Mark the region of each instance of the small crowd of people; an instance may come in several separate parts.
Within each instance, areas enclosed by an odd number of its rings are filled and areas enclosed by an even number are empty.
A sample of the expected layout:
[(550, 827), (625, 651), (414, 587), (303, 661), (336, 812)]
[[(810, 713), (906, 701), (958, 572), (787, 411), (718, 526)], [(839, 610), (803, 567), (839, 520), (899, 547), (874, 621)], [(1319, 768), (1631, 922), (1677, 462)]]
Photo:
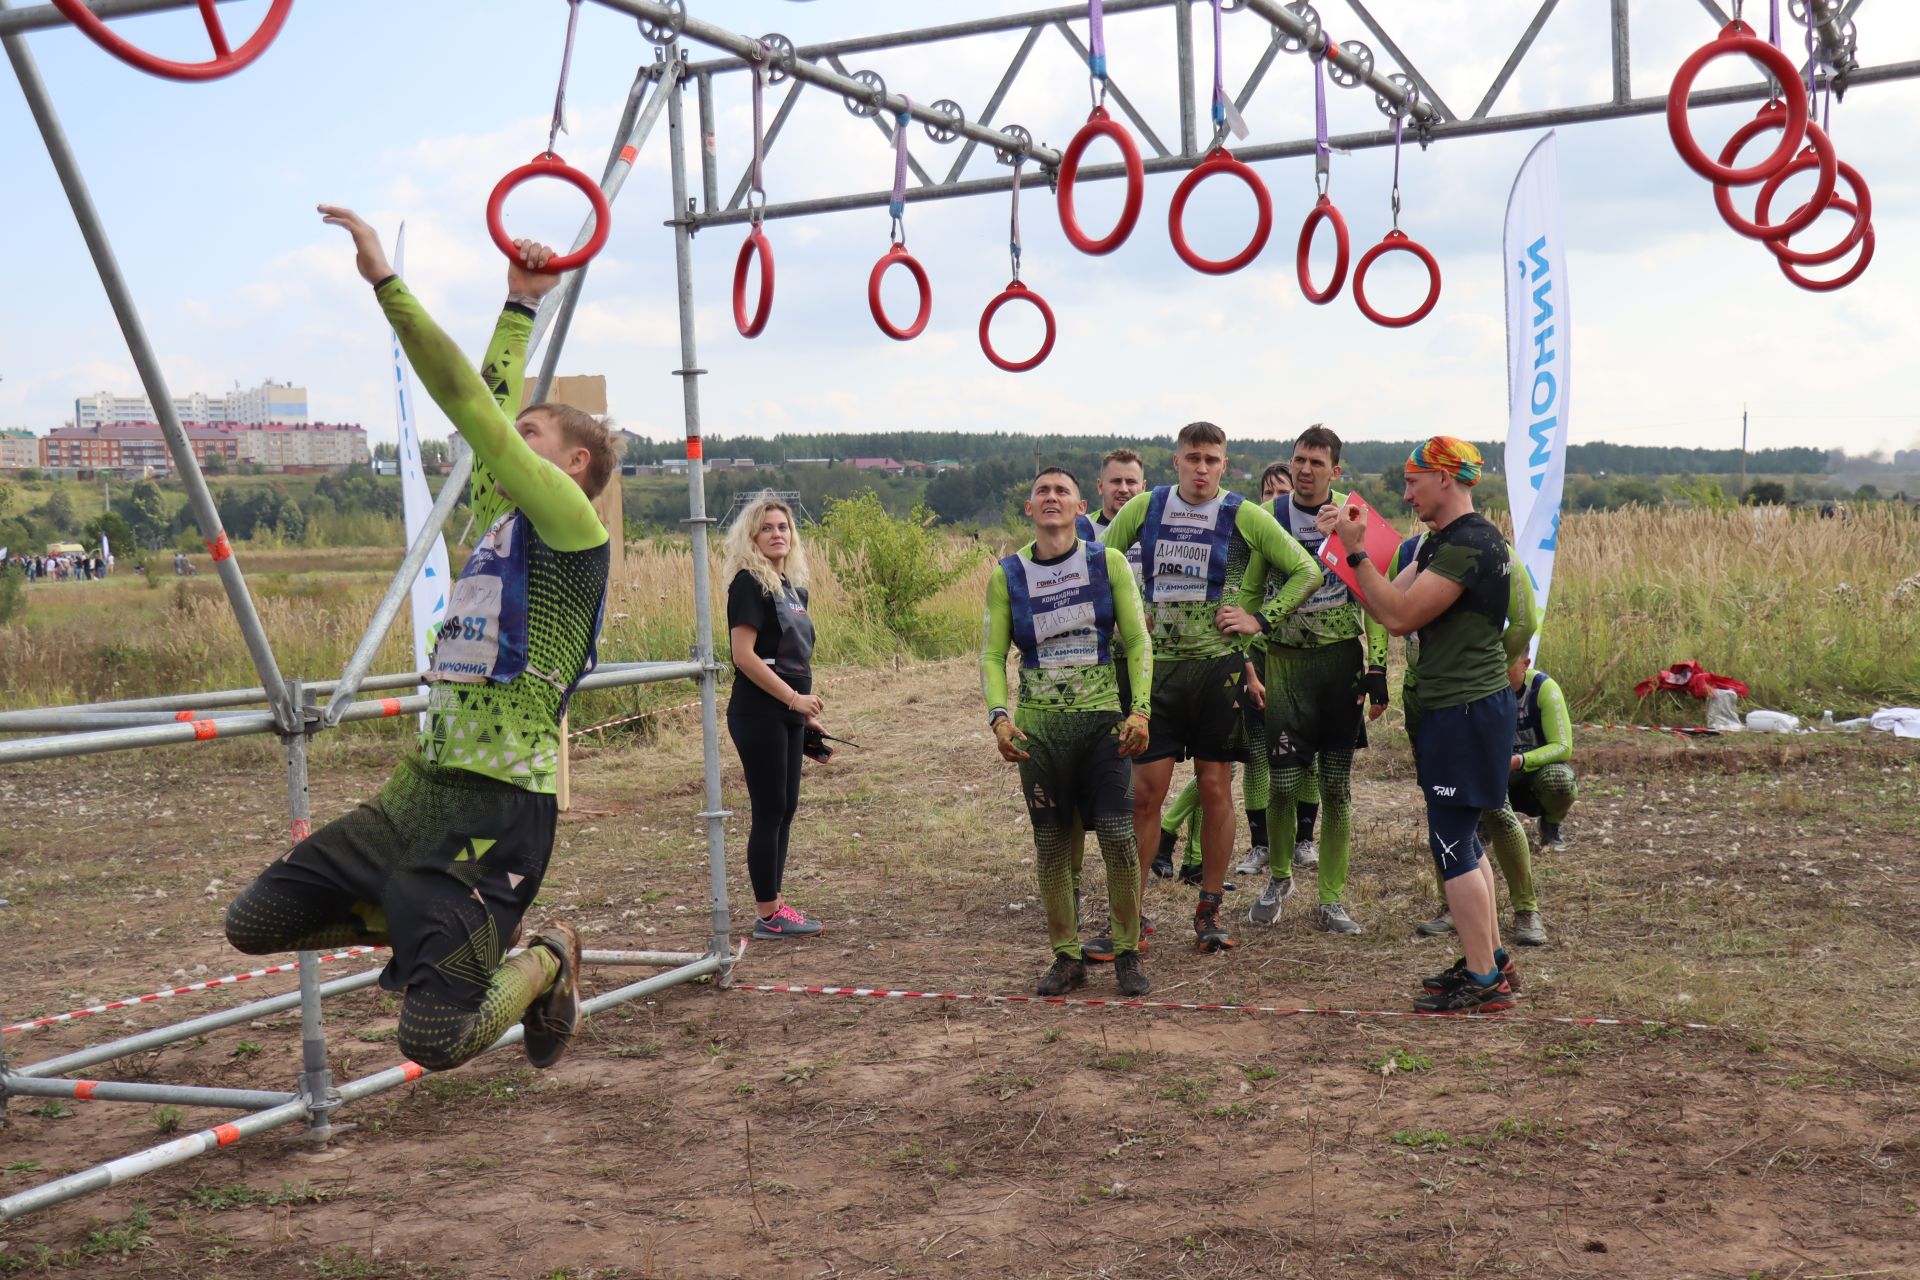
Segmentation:
[(113, 558), (96, 552), (13, 556), (8, 558), (6, 562), (21, 572), (27, 581), (81, 581), (100, 580), (107, 577), (113, 566)]

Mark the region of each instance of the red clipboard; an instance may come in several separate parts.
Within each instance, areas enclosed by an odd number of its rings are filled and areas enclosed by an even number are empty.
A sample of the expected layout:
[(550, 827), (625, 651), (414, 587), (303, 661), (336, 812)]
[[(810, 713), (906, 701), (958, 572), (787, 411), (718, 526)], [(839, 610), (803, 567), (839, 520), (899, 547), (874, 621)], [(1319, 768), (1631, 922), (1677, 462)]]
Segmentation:
[[(1358, 492), (1349, 494), (1343, 506), (1360, 508), (1365, 514), (1367, 522), (1364, 544), (1369, 557), (1384, 576), (1401, 541), (1399, 533), (1386, 518), (1370, 506)], [(1356, 571), (1346, 563), (1347, 550), (1337, 534), (1328, 536), (1321, 549), (1320, 558), (1324, 566), (1361, 599), (1366, 597), (1358, 583)]]

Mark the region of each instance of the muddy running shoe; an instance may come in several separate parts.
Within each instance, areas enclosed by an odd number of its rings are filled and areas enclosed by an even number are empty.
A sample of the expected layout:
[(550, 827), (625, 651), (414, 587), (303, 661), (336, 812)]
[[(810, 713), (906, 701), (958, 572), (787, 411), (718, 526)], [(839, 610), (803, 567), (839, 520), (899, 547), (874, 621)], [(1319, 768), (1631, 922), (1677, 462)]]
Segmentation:
[(1255, 844), (1251, 847), (1243, 858), (1234, 868), (1234, 873), (1241, 876), (1250, 877), (1268, 873), (1270, 866), (1270, 853), (1267, 846)]
[(1538, 911), (1520, 911), (1515, 913), (1509, 936), (1515, 944), (1526, 946), (1544, 946), (1549, 942)]
[(1057, 955), (1051, 967), (1036, 986), (1036, 995), (1043, 997), (1058, 997), (1085, 986), (1088, 979), (1085, 965), (1082, 960), (1063, 955)]
[[(1470, 984), (1472, 980), (1462, 956), (1455, 964), (1442, 972), (1422, 979), (1423, 989), (1430, 993), (1444, 993), (1464, 984)], [(1514, 993), (1521, 989), (1521, 976), (1510, 958), (1498, 965), (1501, 978)]]
[(1425, 1014), (1467, 1014), (1500, 1012), (1512, 1009), (1516, 1002), (1509, 983), (1504, 978), (1486, 987), (1468, 977), (1448, 992), (1432, 992), (1415, 1000), (1413, 1006), (1415, 1012)]
[[(1198, 863), (1183, 865), (1178, 876), (1180, 883), (1197, 887), (1202, 884), (1202, 866)], [(1237, 883), (1232, 881), (1222, 881), (1222, 892), (1232, 892), (1237, 890)]]
[(1178, 837), (1176, 833), (1163, 830), (1150, 869), (1155, 877), (1164, 879), (1171, 878), (1175, 873), (1173, 854)]
[(1359, 935), (1363, 928), (1349, 916), (1342, 903), (1319, 904), (1312, 918), (1313, 927), (1320, 931), (1346, 935)]
[(1194, 921), (1196, 938), (1195, 946), (1197, 951), (1211, 953), (1230, 949), (1238, 945), (1219, 918), (1219, 910), (1224, 897), (1220, 894), (1201, 891)]
[(771, 916), (756, 919), (752, 935), (755, 940), (772, 940), (802, 938), (816, 936), (823, 932), (823, 927), (819, 922), (809, 919), (783, 901)]
[(1318, 863), (1317, 841), (1311, 837), (1296, 841), (1293, 862), (1295, 868), (1307, 869), (1316, 867)]
[(1550, 823), (1542, 819), (1539, 826), (1540, 845), (1543, 850), (1562, 851), (1567, 847), (1563, 838), (1560, 824)]
[(567, 1048), (579, 1020), (578, 978), (580, 965), (580, 942), (572, 925), (560, 923), (546, 926), (532, 934), (528, 947), (547, 947), (558, 959), (559, 971), (551, 985), (528, 1008), (520, 1021), (524, 1030), (523, 1047), (530, 1062), (535, 1068), (546, 1069), (555, 1065)]
[[(1108, 963), (1115, 960), (1116, 954), (1111, 929), (1083, 944), (1082, 950), (1084, 959), (1090, 963)], [(1143, 954), (1148, 950), (1147, 938), (1153, 931), (1153, 924), (1149, 918), (1141, 916), (1138, 951)]]
[(1120, 994), (1129, 998), (1138, 998), (1150, 993), (1152, 985), (1144, 972), (1138, 952), (1129, 952), (1116, 957), (1114, 973)]
[(1249, 909), (1248, 919), (1252, 925), (1267, 927), (1274, 925), (1281, 917), (1286, 899), (1293, 891), (1293, 877), (1269, 876), (1266, 884), (1259, 896)]
[(1449, 908), (1443, 903), (1435, 916), (1416, 925), (1415, 933), (1420, 936), (1433, 937), (1442, 936), (1454, 932), (1454, 928)]

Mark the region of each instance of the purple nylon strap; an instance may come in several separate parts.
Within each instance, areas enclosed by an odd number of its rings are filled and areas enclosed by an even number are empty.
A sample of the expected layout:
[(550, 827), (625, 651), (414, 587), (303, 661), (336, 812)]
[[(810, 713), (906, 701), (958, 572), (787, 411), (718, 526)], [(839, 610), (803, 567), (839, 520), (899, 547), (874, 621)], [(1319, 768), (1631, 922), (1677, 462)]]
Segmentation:
[(1102, 0), (1089, 0), (1089, 70), (1093, 77), (1104, 82), (1107, 76), (1103, 5)]
[(1326, 51), (1334, 45), (1328, 36), (1320, 51), (1310, 54), (1314, 78), (1316, 124), (1315, 151), (1315, 165), (1316, 179), (1323, 195), (1330, 175), (1330, 146), (1326, 104), (1324, 60)]
[(559, 133), (565, 131), (564, 116), (565, 93), (568, 81), (580, 7), (580, 0), (569, 0), (569, 13), (562, 67), (560, 73), (547, 147), (547, 153), (552, 153)]
[(908, 130), (911, 120), (911, 102), (902, 94), (903, 108), (895, 117), (895, 161), (893, 185), (889, 205), (890, 214), (893, 221), (893, 238), (895, 243), (904, 243), (904, 229), (902, 220), (904, 213), (908, 151), (907, 144)]
[[(757, 225), (761, 220), (761, 212), (767, 203), (762, 171), (764, 152), (763, 129), (763, 93), (774, 54), (771, 47), (763, 41), (760, 46), (760, 55), (754, 66), (751, 95), (752, 100), (753, 138), (752, 178), (747, 200), (751, 221)], [(756, 194), (761, 197), (759, 206), (755, 207), (752, 197)]]
[(1226, 122), (1226, 100), (1223, 73), (1222, 20), (1221, 0), (1211, 0), (1212, 21), (1214, 45), (1212, 98), (1211, 114), (1217, 130), (1223, 130)]
[(1025, 159), (1024, 154), (1016, 154), (1013, 160), (1013, 178), (1011, 194), (1010, 231), (1010, 249), (1012, 280), (1019, 281), (1021, 251), (1019, 220), (1019, 210), (1021, 186), (1021, 168)]

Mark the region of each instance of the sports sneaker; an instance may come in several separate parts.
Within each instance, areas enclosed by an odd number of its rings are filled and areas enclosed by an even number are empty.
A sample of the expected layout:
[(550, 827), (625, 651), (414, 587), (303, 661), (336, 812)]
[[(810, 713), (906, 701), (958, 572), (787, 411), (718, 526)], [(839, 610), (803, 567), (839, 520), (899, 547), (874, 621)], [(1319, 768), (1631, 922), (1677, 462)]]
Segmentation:
[(1501, 979), (1489, 986), (1484, 986), (1470, 978), (1466, 978), (1449, 990), (1429, 993), (1413, 1001), (1414, 1012), (1425, 1014), (1464, 1014), (1500, 1012), (1513, 1008), (1516, 1001), (1508, 981)]
[(563, 922), (546, 926), (534, 932), (528, 942), (529, 947), (544, 946), (557, 957), (560, 969), (552, 984), (526, 1010), (521, 1020), (524, 1031), (523, 1048), (533, 1067), (544, 1069), (554, 1066), (568, 1047), (578, 1022), (580, 1005), (577, 984), (580, 962), (580, 941), (573, 927)]
[(1267, 846), (1255, 844), (1251, 847), (1243, 859), (1233, 869), (1235, 874), (1248, 877), (1267, 873), (1270, 868), (1270, 853)]
[(823, 927), (819, 922), (807, 918), (783, 901), (771, 916), (756, 919), (752, 935), (755, 940), (770, 940), (800, 938), (816, 936), (823, 932)]
[[(1461, 957), (1452, 966), (1438, 974), (1421, 979), (1423, 988), (1430, 993), (1444, 993), (1471, 981), (1465, 959)], [(1499, 964), (1500, 977), (1512, 991), (1517, 992), (1521, 989), (1521, 977), (1510, 956), (1506, 962)]]
[(1540, 845), (1543, 850), (1563, 851), (1566, 847), (1562, 834), (1560, 824), (1549, 823), (1543, 819), (1540, 822)]
[(1545, 946), (1548, 940), (1538, 911), (1517, 911), (1514, 915), (1512, 926), (1508, 935), (1515, 944), (1526, 946)]
[(1362, 927), (1350, 917), (1341, 903), (1319, 904), (1312, 918), (1313, 927), (1318, 930), (1337, 934), (1356, 935), (1362, 933)]
[[(1202, 884), (1202, 866), (1198, 863), (1183, 865), (1180, 869), (1178, 877), (1180, 883), (1197, 887)], [(1237, 890), (1237, 882), (1223, 880), (1222, 887), (1222, 892), (1232, 892)]]
[(1143, 971), (1139, 952), (1129, 952), (1116, 957), (1114, 973), (1120, 994), (1130, 998), (1138, 998), (1151, 992), (1151, 983)]
[(1294, 868), (1312, 868), (1318, 865), (1317, 841), (1312, 837), (1296, 841), (1293, 860)]
[(1443, 903), (1435, 916), (1416, 925), (1415, 933), (1420, 936), (1433, 937), (1442, 936), (1454, 932), (1454, 928), (1449, 908)]
[(1250, 923), (1259, 926), (1271, 926), (1279, 920), (1282, 914), (1285, 901), (1293, 889), (1293, 877), (1269, 876), (1268, 881), (1254, 904), (1250, 907), (1248, 917)]
[[(1107, 963), (1116, 960), (1115, 946), (1110, 929), (1082, 945), (1083, 958), (1090, 963)], [(1138, 949), (1143, 955), (1148, 949), (1148, 937), (1153, 931), (1152, 921), (1143, 915), (1140, 919), (1140, 934)]]
[(1036, 986), (1036, 995), (1043, 997), (1057, 997), (1087, 985), (1087, 972), (1083, 960), (1057, 954), (1051, 967)]
[(1153, 875), (1157, 878), (1165, 879), (1173, 877), (1176, 873), (1174, 864), (1172, 860), (1171, 851), (1163, 849), (1155, 855), (1150, 868)]
[(1196, 908), (1194, 922), (1196, 938), (1195, 945), (1197, 951), (1210, 953), (1231, 949), (1237, 945), (1227, 929), (1219, 920), (1219, 909), (1222, 902), (1222, 894), (1203, 892), (1199, 895), (1200, 901)]

